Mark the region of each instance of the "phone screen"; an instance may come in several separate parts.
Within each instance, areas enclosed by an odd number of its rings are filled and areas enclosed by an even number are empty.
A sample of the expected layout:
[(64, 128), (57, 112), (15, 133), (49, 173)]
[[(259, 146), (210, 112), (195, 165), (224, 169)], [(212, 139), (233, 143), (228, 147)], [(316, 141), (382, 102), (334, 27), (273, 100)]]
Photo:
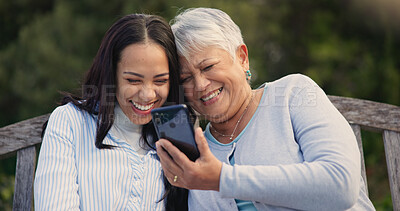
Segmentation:
[(153, 123), (155, 127), (158, 138), (163, 138), (168, 140), (172, 143), (187, 156), (190, 160), (195, 161), (200, 155), (198, 151), (197, 146), (195, 142), (193, 125), (191, 121), (190, 114), (185, 104), (181, 104), (179, 105), (175, 105), (157, 108), (151, 111)]

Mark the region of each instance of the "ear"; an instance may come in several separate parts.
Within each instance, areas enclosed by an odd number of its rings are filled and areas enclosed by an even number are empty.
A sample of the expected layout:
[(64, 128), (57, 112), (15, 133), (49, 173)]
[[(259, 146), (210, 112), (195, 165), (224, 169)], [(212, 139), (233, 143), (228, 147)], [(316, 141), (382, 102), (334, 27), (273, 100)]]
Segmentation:
[(237, 49), (237, 58), (238, 58), (241, 65), (246, 71), (247, 69), (248, 71), (249, 67), (248, 50), (246, 45), (245, 44), (241, 44)]

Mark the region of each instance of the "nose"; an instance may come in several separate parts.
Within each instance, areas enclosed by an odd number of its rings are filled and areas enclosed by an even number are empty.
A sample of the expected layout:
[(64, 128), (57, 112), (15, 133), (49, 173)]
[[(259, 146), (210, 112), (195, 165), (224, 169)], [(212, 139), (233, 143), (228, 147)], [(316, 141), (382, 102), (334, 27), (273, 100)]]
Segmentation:
[(210, 84), (210, 80), (207, 79), (204, 75), (200, 74), (196, 74), (194, 78), (195, 82), (195, 90), (197, 91), (201, 91), (205, 90), (208, 85)]
[(141, 91), (140, 89), (139, 95), (140, 99), (144, 101), (145, 102), (149, 102), (156, 98), (156, 91), (154, 87), (155, 86), (145, 84), (144, 86), (143, 84)]

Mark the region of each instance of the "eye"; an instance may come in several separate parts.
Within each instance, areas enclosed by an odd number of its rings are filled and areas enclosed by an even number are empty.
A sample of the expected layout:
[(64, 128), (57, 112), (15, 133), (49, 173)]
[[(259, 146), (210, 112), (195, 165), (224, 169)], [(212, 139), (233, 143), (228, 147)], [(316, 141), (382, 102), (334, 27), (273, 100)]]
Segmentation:
[(212, 65), (206, 66), (206, 67), (202, 69), (202, 71), (206, 71), (211, 70), (214, 65), (213, 63)]
[(194, 76), (188, 75), (190, 76), (181, 77), (180, 82), (182, 84), (189, 82), (193, 77)]
[(166, 84), (169, 80), (170, 79), (159, 79), (154, 81), (156, 85), (162, 85)]
[(126, 79), (129, 83), (136, 84), (140, 83), (141, 81), (142, 80), (134, 79)]

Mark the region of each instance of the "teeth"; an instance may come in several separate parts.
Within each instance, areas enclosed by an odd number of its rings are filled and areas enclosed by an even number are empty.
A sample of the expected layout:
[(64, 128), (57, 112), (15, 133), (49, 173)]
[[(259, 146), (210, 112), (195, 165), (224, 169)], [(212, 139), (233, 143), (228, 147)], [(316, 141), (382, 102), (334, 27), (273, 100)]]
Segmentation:
[(140, 109), (138, 110), (146, 111), (153, 107), (154, 103), (154, 102), (150, 104), (146, 105), (141, 105), (135, 102), (131, 101), (135, 108)]
[(223, 88), (221, 88), (217, 90), (211, 94), (204, 98), (200, 98), (203, 100), (201, 101), (207, 101), (219, 95), (222, 89)]

